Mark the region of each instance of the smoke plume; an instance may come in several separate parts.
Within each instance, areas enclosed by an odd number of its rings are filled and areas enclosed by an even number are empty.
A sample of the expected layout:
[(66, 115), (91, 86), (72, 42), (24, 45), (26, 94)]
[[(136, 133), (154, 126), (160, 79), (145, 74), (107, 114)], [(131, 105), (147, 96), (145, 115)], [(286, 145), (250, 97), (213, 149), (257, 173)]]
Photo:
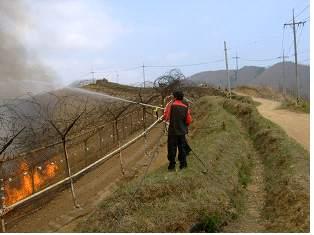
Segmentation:
[(9, 98), (19, 96), (29, 92), (36, 93), (51, 89), (53, 87), (52, 82), (54, 75), (53, 71), (38, 62), (34, 54), (23, 45), (23, 32), (31, 28), (31, 23), (27, 14), (27, 7), (22, 0), (13, 0), (7, 1), (0, 1), (0, 79), (0, 98)]

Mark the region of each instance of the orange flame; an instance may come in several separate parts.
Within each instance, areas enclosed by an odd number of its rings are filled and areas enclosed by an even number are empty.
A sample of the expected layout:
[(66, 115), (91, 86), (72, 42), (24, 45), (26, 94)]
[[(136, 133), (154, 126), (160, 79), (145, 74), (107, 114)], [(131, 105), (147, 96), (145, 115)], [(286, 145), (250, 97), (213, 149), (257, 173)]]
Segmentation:
[(17, 202), (37, 191), (43, 186), (49, 184), (49, 181), (55, 177), (58, 171), (58, 166), (53, 163), (47, 163), (42, 167), (41, 171), (37, 167), (33, 173), (33, 177), (30, 173), (28, 166), (25, 162), (21, 162), (20, 168), (23, 174), (13, 181), (17, 181), (17, 183), (13, 184), (9, 181), (6, 181), (4, 187), (6, 196), (4, 202), (6, 206), (8, 206)]
[(55, 164), (47, 164), (43, 170), (41, 171), (38, 170), (40, 169), (36, 169), (33, 176), (34, 178), (34, 187), (35, 191), (39, 190), (43, 185), (47, 184), (47, 182), (56, 175), (58, 170), (58, 166)]

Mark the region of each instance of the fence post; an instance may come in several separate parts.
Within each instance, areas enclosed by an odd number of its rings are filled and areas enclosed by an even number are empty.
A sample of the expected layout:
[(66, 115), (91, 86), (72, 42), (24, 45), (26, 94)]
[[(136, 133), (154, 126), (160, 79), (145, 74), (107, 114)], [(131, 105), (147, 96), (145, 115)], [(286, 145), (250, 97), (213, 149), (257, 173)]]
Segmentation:
[(131, 113), (130, 122), (130, 131), (132, 134), (133, 130), (133, 113)]
[(101, 128), (98, 130), (99, 142), (100, 153), (103, 154), (104, 150), (103, 152), (103, 144), (102, 129), (104, 128)]
[(84, 139), (83, 144), (84, 142), (84, 153), (85, 165), (87, 166), (88, 165), (88, 161), (87, 146), (87, 139)]
[[(123, 165), (122, 152), (121, 148), (119, 152), (120, 167), (123, 177), (125, 175), (125, 171)], [(119, 149), (121, 145), (120, 142), (121, 141), (118, 141), (118, 145)]]
[(113, 121), (112, 126), (112, 132), (113, 146), (115, 143), (115, 121)]
[(65, 139), (63, 139), (63, 147), (66, 163), (68, 172), (68, 176), (70, 179), (71, 190), (73, 202), (75, 207), (78, 208), (80, 208), (79, 204), (77, 202), (76, 196), (75, 194), (73, 181), (71, 171), (70, 165), (67, 152)]
[(34, 173), (35, 169), (34, 171), (35, 167), (34, 168), (33, 164), (31, 164), (31, 168), (30, 171), (32, 179), (32, 193), (35, 193), (35, 188), (34, 177)]
[(119, 155), (120, 167), (123, 177), (125, 174), (123, 165), (122, 156), (122, 152), (120, 148), (120, 137), (118, 127), (118, 119), (116, 119), (115, 122), (115, 128), (116, 136), (118, 144), (118, 148), (120, 149), (119, 151)]
[(121, 122), (122, 122), (121, 127), (122, 125), (122, 131), (123, 139), (125, 139), (125, 119), (126, 118), (122, 117)]
[[(146, 109), (147, 108), (143, 107), (142, 116), (143, 126), (143, 130), (146, 131)], [(144, 153), (145, 157), (148, 157), (147, 146), (147, 135), (145, 132), (144, 137)]]

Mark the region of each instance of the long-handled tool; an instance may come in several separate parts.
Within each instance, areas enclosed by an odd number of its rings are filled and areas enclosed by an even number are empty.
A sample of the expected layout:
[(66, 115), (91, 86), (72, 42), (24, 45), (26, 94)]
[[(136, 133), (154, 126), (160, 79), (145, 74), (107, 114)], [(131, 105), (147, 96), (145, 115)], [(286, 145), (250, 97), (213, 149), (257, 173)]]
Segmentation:
[(192, 152), (194, 157), (201, 163), (205, 170), (200, 171), (204, 174), (207, 174), (208, 173), (208, 169), (206, 165), (202, 159), (196, 154), (187, 142), (186, 140), (186, 147), (185, 147), (188, 152)]

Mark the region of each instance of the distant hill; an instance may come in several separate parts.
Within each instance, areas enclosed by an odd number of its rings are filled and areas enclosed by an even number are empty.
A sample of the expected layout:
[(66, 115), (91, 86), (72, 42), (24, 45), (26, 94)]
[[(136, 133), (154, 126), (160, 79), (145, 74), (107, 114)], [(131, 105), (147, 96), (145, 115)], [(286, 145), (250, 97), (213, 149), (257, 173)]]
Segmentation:
[[(226, 77), (227, 75), (226, 70), (219, 70), (215, 71), (206, 71), (195, 74), (189, 77), (187, 80), (195, 82), (199, 84), (201, 83), (205, 83), (209, 85), (217, 86), (221, 86), (223, 87), (227, 86), (227, 81)], [(229, 70), (229, 74), (232, 87), (233, 86), (239, 85), (241, 84), (245, 84), (249, 81), (256, 78), (258, 75), (262, 73), (265, 69), (264, 67), (250, 66), (245, 66), (238, 71), (237, 81), (236, 79), (236, 75), (235, 70)]]
[[(284, 84), (287, 89), (288, 93), (293, 94), (296, 86), (295, 75), (295, 68), (294, 63), (290, 62), (286, 62), (284, 66), (285, 74), (283, 74), (283, 63), (278, 63), (268, 68), (255, 66), (245, 66), (239, 69), (237, 79), (235, 75), (235, 70), (230, 70), (229, 73), (232, 88), (233, 87), (246, 85), (265, 86), (271, 87), (277, 90), (282, 91), (283, 85)], [(226, 70), (219, 70), (215, 71), (206, 71), (195, 74), (187, 78), (186, 82), (200, 84), (206, 84), (210, 85), (215, 86), (227, 87), (228, 83)], [(305, 98), (309, 100), (310, 94), (310, 67), (307, 65), (298, 65), (298, 70), (300, 85), (300, 95)], [(283, 77), (285, 76), (285, 80), (283, 83)]]
[[(277, 90), (282, 90), (283, 86), (284, 85), (289, 93), (293, 93), (295, 89), (296, 85), (295, 70), (295, 65), (291, 62), (287, 62), (284, 66), (284, 70), (285, 74), (283, 74), (283, 63), (278, 63), (272, 66), (266, 70), (260, 75), (255, 79), (250, 81), (250, 84), (255, 85), (269, 86)], [(309, 99), (310, 95), (310, 67), (307, 65), (298, 65), (298, 70), (300, 89), (300, 95), (305, 98)]]
[(239, 70), (238, 73), (237, 80), (233, 79), (231, 80), (235, 81), (233, 83), (234, 86), (238, 86), (247, 84), (249, 82), (256, 80), (257, 77), (262, 74), (265, 70), (265, 68), (264, 67), (250, 66), (245, 66)]

